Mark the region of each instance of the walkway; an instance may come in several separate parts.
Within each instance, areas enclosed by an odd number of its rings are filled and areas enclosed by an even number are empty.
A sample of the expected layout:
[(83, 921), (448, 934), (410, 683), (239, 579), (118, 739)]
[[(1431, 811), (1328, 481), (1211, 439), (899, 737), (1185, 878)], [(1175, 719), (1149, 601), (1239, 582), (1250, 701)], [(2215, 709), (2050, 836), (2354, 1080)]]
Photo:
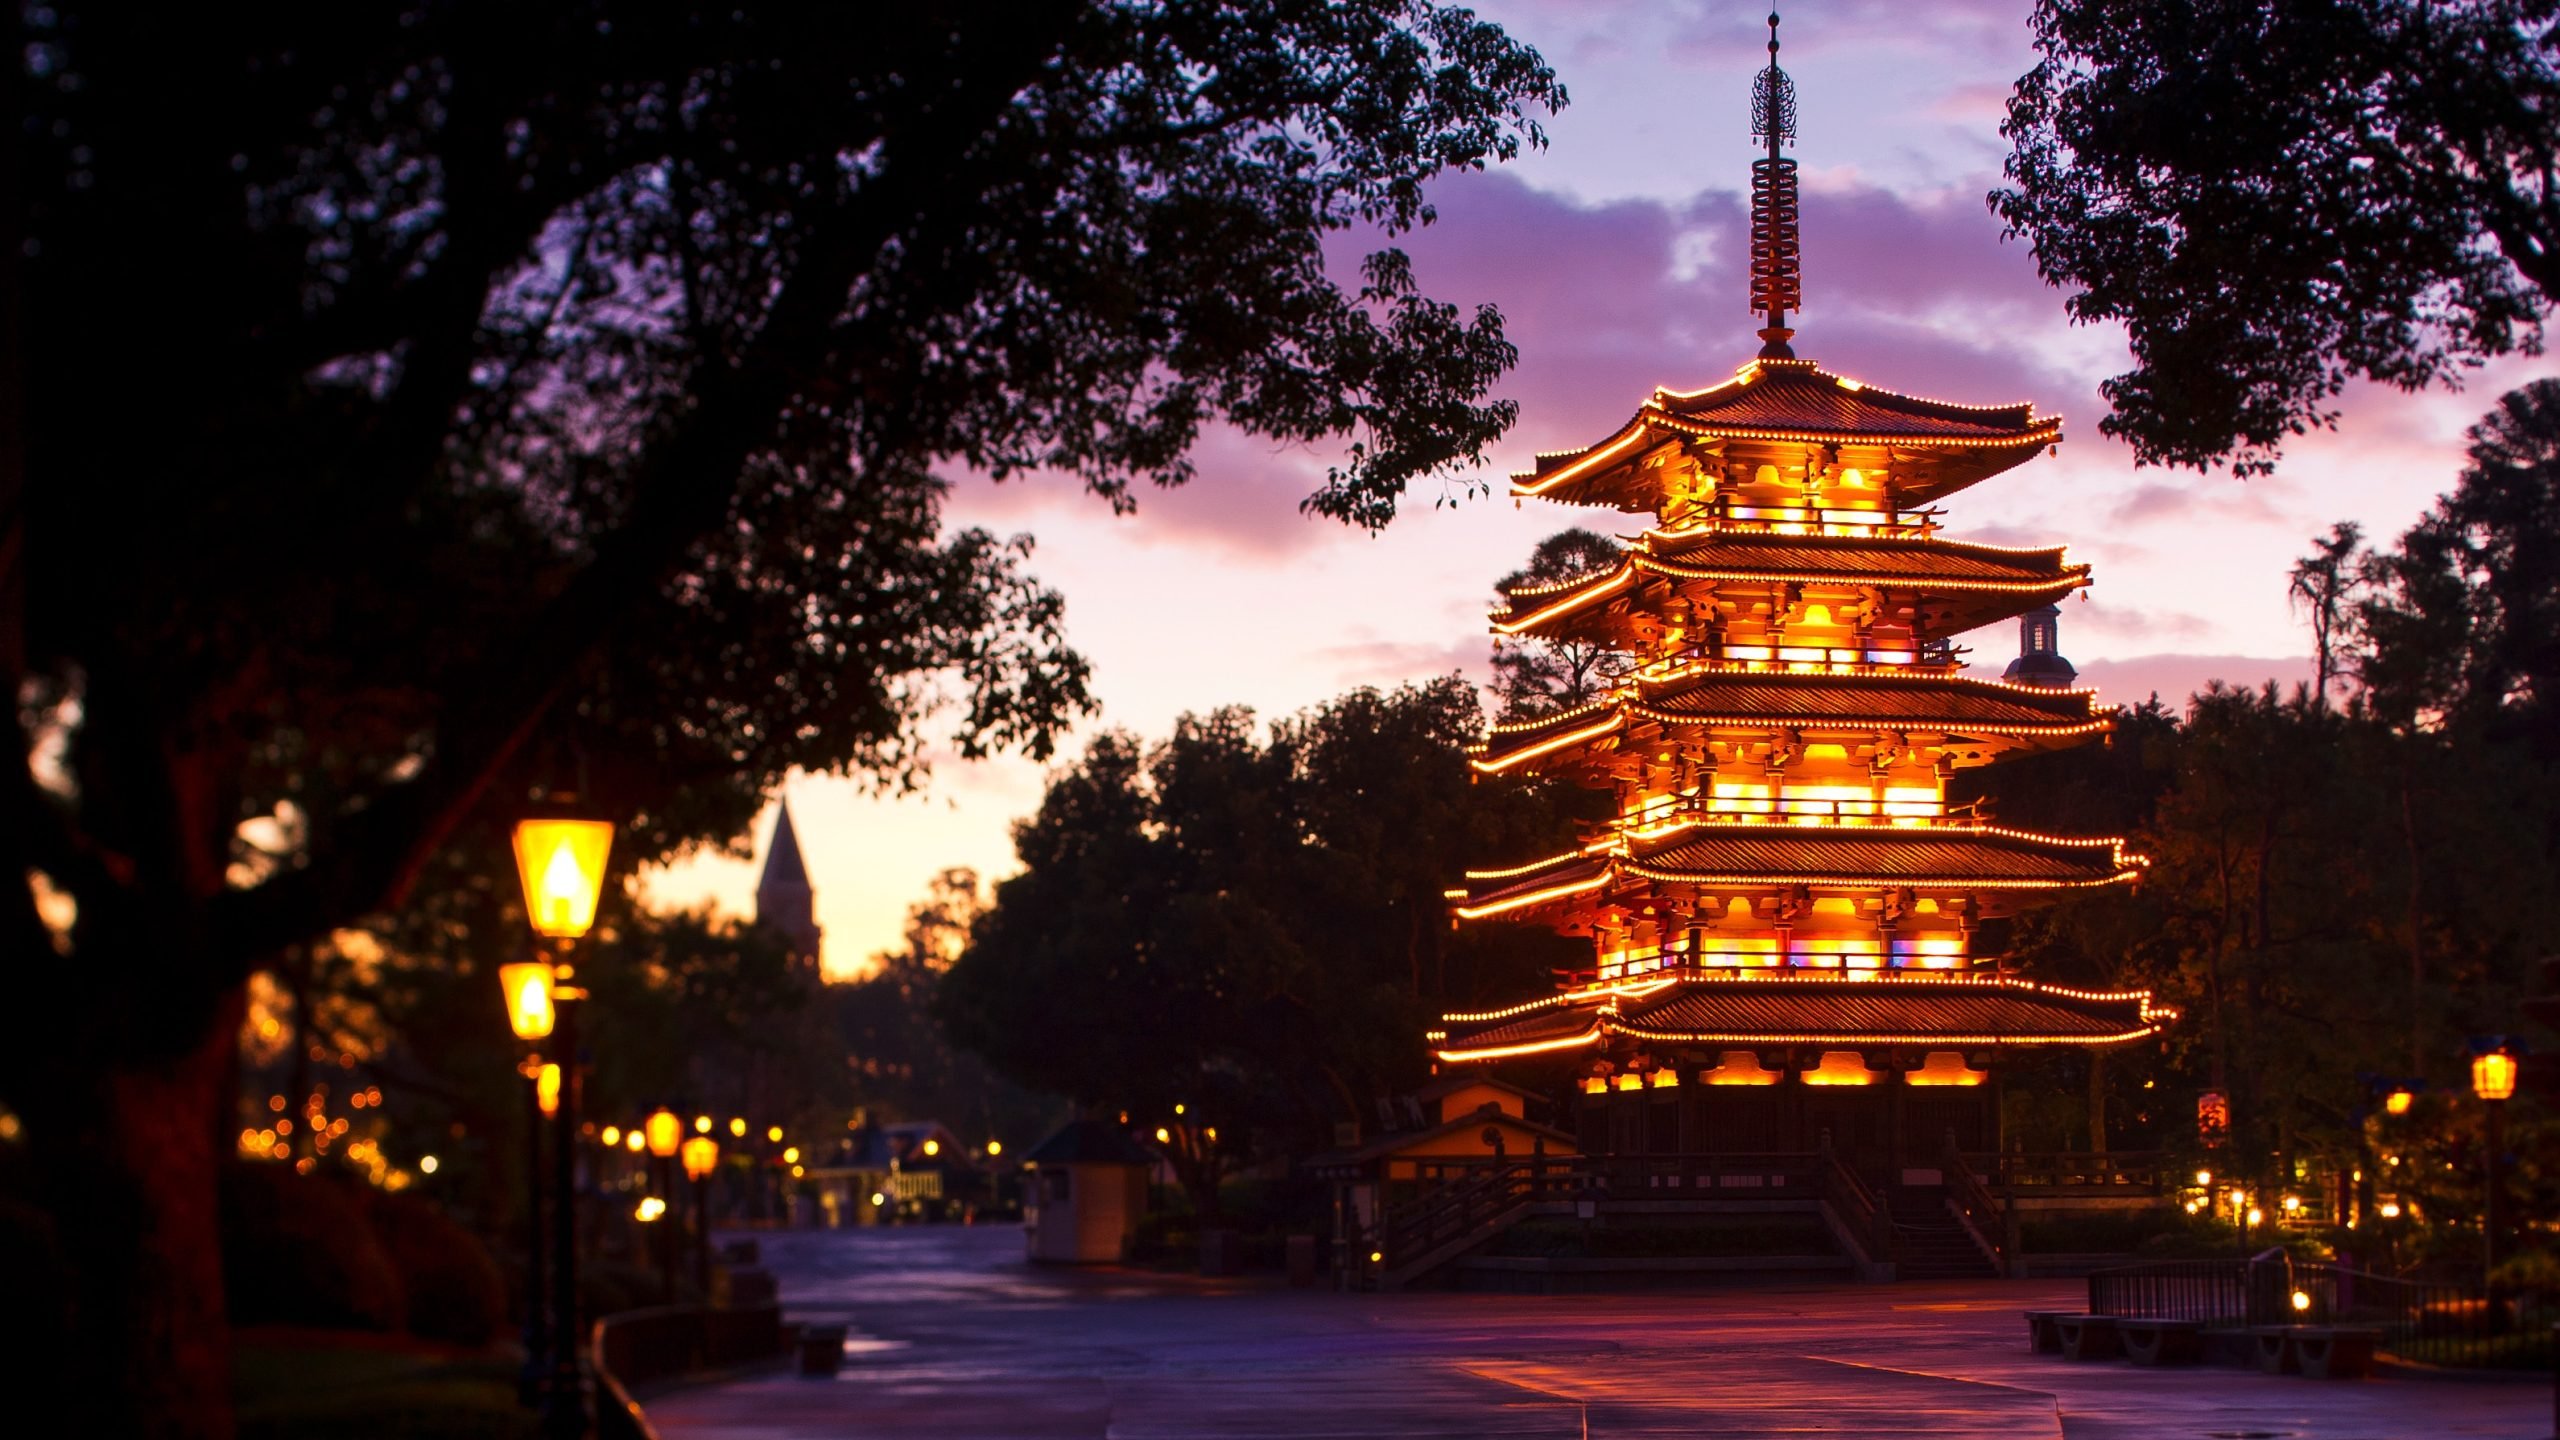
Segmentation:
[(2397, 1380), (2330, 1385), (2223, 1370), (2140, 1370), (2115, 1363), (2075, 1366), (2025, 1353), (2020, 1309), (2074, 1304), (2078, 1284), (1981, 1282), (1656, 1296), (1333, 1295), (1246, 1284), (1031, 1269), (1022, 1263), (1018, 1229), (948, 1227), (760, 1236), (794, 1318), (844, 1320), (856, 1328), (844, 1373), (831, 1383), (777, 1375), (676, 1392), (647, 1405), (665, 1440), (802, 1440), (916, 1436), (947, 1440), (1045, 1440), (1049, 1437), (1411, 1437), (1850, 1436), (2238, 1440), (2548, 1437), (2552, 1399), (2548, 1385)]

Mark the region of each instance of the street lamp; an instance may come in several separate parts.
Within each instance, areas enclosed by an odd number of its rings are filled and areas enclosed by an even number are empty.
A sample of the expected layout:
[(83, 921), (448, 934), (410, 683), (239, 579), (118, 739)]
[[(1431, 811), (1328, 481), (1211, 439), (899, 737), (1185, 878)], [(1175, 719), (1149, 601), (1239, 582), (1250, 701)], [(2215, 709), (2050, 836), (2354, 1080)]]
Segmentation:
[(2484, 1260), (2487, 1273), (2495, 1272), (2503, 1222), (2503, 1108), (2516, 1089), (2517, 1061), (2500, 1047), (2475, 1056), (2472, 1063), (2472, 1083), (2476, 1095), (2485, 1103), (2486, 1198), (2484, 1208)]
[(525, 1365), (519, 1380), (519, 1396), (529, 1405), (537, 1402), (550, 1365), (545, 1351), (546, 1311), (542, 1192), (542, 1135), (544, 1118), (557, 1108), (558, 1066), (542, 1062), (536, 1043), (552, 1034), (555, 1022), (552, 966), (546, 962), (517, 962), (499, 966), (499, 979), (511, 1032), (528, 1046), (518, 1071), (527, 1080), (526, 1167), (527, 1282), (525, 1289)]
[[(575, 1161), (578, 1107), (576, 1016), (584, 991), (575, 985), (570, 948), (593, 926), (613, 834), (611, 822), (553, 815), (524, 819), (514, 829), (513, 844), (528, 920), (538, 937), (550, 943), (553, 969), (547, 991), (560, 1073), (556, 1141), (553, 1147), (554, 1178), (551, 1379), (545, 1399), (543, 1430), (555, 1440), (576, 1440), (588, 1430), (588, 1414), (578, 1360)], [(510, 1019), (517, 1013), (516, 990), (510, 989)]]
[[(683, 1139), (683, 1122), (671, 1108), (661, 1106), (647, 1117), (645, 1128), (647, 1149), (655, 1162), (652, 1167), (654, 1187), (660, 1196), (672, 1196), (670, 1161), (677, 1155)], [(658, 1237), (659, 1265), (662, 1283), (662, 1302), (672, 1304), (674, 1299), (674, 1244), (673, 1225), (662, 1230)]]
[(717, 1142), (705, 1134), (698, 1134), (684, 1142), (681, 1148), (682, 1166), (693, 1188), (695, 1219), (695, 1279), (702, 1302), (707, 1303), (710, 1296), (708, 1234), (708, 1181), (717, 1166), (719, 1148)]

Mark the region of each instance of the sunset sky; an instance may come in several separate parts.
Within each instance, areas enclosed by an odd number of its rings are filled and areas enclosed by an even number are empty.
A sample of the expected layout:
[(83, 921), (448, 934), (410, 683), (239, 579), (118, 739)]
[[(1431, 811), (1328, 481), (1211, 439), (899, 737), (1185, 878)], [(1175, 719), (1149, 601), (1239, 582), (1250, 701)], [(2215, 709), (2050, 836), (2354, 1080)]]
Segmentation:
[[(1659, 384), (1688, 389), (1727, 376), (1757, 349), (1744, 285), (1749, 73), (1765, 60), (1761, 5), (1646, 0), (1495, 0), (1477, 8), (1546, 54), (1573, 94), (1543, 153), (1438, 186), (1439, 223), (1404, 239), (1426, 292), (1463, 306), (1498, 305), (1522, 360), (1502, 386), (1522, 415), (1482, 473), (1490, 498), (1428, 487), (1376, 538), (1296, 513), (1334, 456), (1216, 432), (1200, 447), (1198, 480), (1121, 518), (1066, 483), (955, 479), (948, 523), (1036, 536), (1035, 571), (1067, 596), (1070, 639), (1093, 660), (1103, 726), (1161, 737), (1179, 713), (1236, 703), (1281, 716), (1361, 684), (1387, 686), (1457, 670), (1485, 679), (1489, 587), (1543, 536), (1576, 523), (1632, 535), (1634, 518), (1503, 498), (1502, 478), (1542, 451), (1603, 439)], [(2335, 520), (2355, 518), (2375, 537), (2394, 536), (2455, 478), (2464, 428), (2537, 366), (2520, 361), (2473, 376), (2463, 394), (2350, 393), (2338, 430), (2297, 443), (2272, 479), (2135, 470), (2125, 449), (2097, 435), (2100, 380), (2127, 367), (2119, 333), (2071, 325), (2022, 243), (2004, 241), (1984, 202), (2008, 149), (1996, 131), (2012, 81), (2032, 65), (2027, 0), (1839, 0), (1785, 5), (1783, 62), (1799, 88), (1805, 294), (1797, 354), (1873, 384), (1965, 404), (2030, 400), (2067, 421), (2063, 449), (1961, 494), (1949, 506), (1949, 535), (2011, 544), (2061, 541), (2096, 568), (2094, 592), (2064, 608), (2061, 647), (2108, 701), (2179, 698), (2213, 678), (2252, 683), (2307, 675), (2306, 636), (2285, 602), (2286, 568)], [(1039, 801), (1041, 766), (1012, 758), (940, 764), (925, 795), (878, 799), (856, 780), (800, 775), (787, 788), (818, 898), (829, 972), (849, 975), (896, 940), (905, 909), (939, 868), (967, 864), (992, 879), (1015, 868), (1007, 826)], [(707, 855), (648, 878), (656, 901), (749, 911), (755, 861)], [(2013, 623), (1968, 638), (1993, 674), (2016, 652)], [(772, 828), (770, 809), (752, 837), (759, 858)], [(1364, 247), (1355, 236), (1337, 251), (1346, 268)]]

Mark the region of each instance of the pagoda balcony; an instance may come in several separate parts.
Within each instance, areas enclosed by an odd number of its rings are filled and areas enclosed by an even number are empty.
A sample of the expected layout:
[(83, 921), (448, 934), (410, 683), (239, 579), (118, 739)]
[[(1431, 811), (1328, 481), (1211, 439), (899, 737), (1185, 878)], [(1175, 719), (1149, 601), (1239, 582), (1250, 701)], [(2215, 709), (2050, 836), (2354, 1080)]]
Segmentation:
[(1784, 935), (1720, 935), (1711, 930), (1703, 932), (1694, 950), (1684, 941), (1669, 947), (1641, 947), (1619, 952), (1591, 967), (1558, 974), (1562, 988), (1570, 989), (1628, 981), (1710, 976), (1729, 979), (1745, 971), (1802, 970), (1869, 973), (1906, 970), (1963, 971), (1972, 964), (1967, 940), (1958, 935), (1934, 934), (1890, 937), (1815, 932)]
[[(1841, 508), (1812, 505), (1771, 505), (1729, 496), (1720, 498), (1707, 512), (1716, 528), (1802, 535), (1864, 535), (1927, 538), (1935, 533), (1940, 512), (1934, 508), (1915, 510), (1890, 510), (1875, 508)], [(1682, 531), (1698, 527), (1684, 524)]]

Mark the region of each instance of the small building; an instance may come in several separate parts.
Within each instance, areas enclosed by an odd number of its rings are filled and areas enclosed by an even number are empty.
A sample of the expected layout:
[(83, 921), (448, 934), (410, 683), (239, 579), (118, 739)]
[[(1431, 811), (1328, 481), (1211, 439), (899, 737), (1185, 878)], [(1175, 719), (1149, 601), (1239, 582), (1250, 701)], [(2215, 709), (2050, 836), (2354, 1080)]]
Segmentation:
[(1576, 1137), (1570, 1132), (1528, 1119), (1527, 1104), (1543, 1096), (1480, 1071), (1459, 1071), (1434, 1080), (1397, 1105), (1380, 1105), (1381, 1116), (1402, 1124), (1368, 1140), (1312, 1158), (1309, 1170), (1334, 1184), (1335, 1243), (1341, 1248), (1372, 1232), (1385, 1208), (1412, 1198), (1424, 1184), (1507, 1160), (1535, 1163), (1578, 1157)]
[(1028, 1256), (1033, 1261), (1076, 1264), (1115, 1263), (1125, 1258), (1139, 1222), (1146, 1213), (1150, 1170), (1157, 1157), (1117, 1128), (1101, 1121), (1079, 1120), (1064, 1127), (1033, 1148), (1026, 1161), (1036, 1174), (1024, 1211)]

